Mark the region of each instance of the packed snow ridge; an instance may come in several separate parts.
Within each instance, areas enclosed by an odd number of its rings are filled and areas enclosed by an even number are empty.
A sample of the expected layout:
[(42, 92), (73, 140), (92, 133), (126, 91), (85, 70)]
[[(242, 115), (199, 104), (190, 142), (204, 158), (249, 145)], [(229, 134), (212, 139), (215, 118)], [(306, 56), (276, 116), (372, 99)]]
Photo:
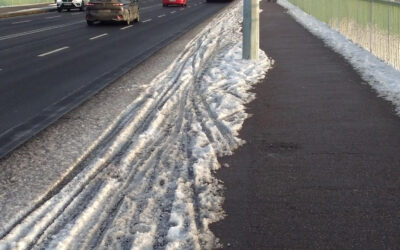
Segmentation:
[(361, 76), (378, 94), (380, 96), (393, 103), (396, 109), (398, 115), (400, 115), (400, 71), (397, 70), (390, 65), (381, 60), (368, 51), (353, 42), (338, 32), (332, 29), (324, 23), (309, 15), (296, 6), (285, 0), (278, 0), (279, 4), (287, 9), (292, 16), (303, 26), (316, 36), (320, 38), (335, 51), (340, 54), (359, 72)]
[(65, 177), (36, 204), (16, 218), (0, 233), (0, 249), (208, 249), (218, 246), (218, 241), (209, 229), (209, 224), (223, 218), (221, 204), (223, 199), (221, 183), (212, 175), (220, 166), (216, 156), (229, 154), (244, 142), (236, 136), (247, 116), (244, 105), (256, 97), (250, 90), (264, 76), (272, 63), (261, 50), (259, 61), (246, 61), (241, 59), (241, 38), (242, 2), (238, 1), (213, 19), (208, 26), (189, 43), (180, 56), (169, 68), (147, 85), (145, 91), (124, 110), (93, 146), (86, 151)]

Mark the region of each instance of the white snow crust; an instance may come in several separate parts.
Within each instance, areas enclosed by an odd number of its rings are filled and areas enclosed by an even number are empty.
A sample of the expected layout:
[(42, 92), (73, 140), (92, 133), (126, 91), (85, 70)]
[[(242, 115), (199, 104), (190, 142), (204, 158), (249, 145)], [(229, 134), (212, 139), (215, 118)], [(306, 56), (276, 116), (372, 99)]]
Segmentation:
[(400, 72), (385, 62), (381, 60), (368, 51), (353, 42), (338, 32), (330, 28), (329, 26), (303, 11), (298, 7), (286, 0), (278, 0), (278, 4), (287, 9), (289, 14), (298, 22), (316, 36), (320, 38), (330, 47), (336, 52), (342, 55), (360, 74), (363, 79), (377, 92), (379, 96), (391, 102), (395, 107), (397, 114), (400, 115)]
[(242, 1), (238, 1), (216, 16), (204, 30), (188, 44), (180, 56), (171, 66), (145, 87), (143, 93), (129, 105), (91, 147), (87, 149), (72, 168), (79, 172), (60, 189), (34, 210), (15, 218), (0, 234), (0, 249), (196, 249), (210, 249), (219, 246), (218, 241), (209, 229), (209, 224), (222, 219), (224, 215), (221, 206), (223, 200), (221, 183), (212, 175), (220, 167), (216, 156), (231, 154), (234, 149), (244, 143), (237, 135), (248, 115), (245, 111), (245, 105), (256, 97), (250, 90), (264, 76), (273, 62), (260, 50), (260, 61), (242, 61), (241, 40)]

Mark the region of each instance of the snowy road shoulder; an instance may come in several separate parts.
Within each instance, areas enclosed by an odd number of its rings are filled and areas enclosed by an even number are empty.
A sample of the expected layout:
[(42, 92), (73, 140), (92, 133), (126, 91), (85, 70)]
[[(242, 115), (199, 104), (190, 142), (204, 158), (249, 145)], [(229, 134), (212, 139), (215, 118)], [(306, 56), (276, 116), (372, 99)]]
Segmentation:
[(398, 115), (400, 115), (400, 72), (361, 47), (354, 43), (338, 32), (332, 29), (327, 25), (313, 17), (307, 14), (299, 8), (286, 0), (278, 0), (278, 4), (279, 4), (288, 10), (289, 14), (298, 22), (316, 36), (320, 38), (330, 47), (336, 52), (342, 55), (355, 69), (368, 84), (377, 92), (379, 96), (391, 102), (395, 107)]
[(245, 111), (245, 105), (256, 97), (250, 90), (265, 75), (272, 63), (261, 50), (259, 61), (245, 61), (241, 59), (241, 39), (240, 27), (242, 1), (238, 1), (217, 16), (193, 39), (170, 67), (142, 88), (142, 92), (130, 103), (74, 165), (69, 179), (59, 181), (60, 185), (31, 210), (12, 221), (0, 233), (0, 248), (69, 249), (208, 249), (217, 246), (218, 242), (208, 227), (209, 224), (223, 218), (221, 185), (212, 173), (219, 167), (217, 156), (229, 154), (244, 142), (237, 135), (248, 115)]

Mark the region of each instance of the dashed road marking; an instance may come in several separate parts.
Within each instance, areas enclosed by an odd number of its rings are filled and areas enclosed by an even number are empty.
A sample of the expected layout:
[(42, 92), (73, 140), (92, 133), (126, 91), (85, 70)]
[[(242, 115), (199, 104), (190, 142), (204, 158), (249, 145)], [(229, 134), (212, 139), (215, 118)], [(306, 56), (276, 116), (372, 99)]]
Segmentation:
[(91, 38), (88, 40), (94, 40), (100, 38), (104, 36), (107, 36), (108, 34), (109, 33), (105, 33)]
[(159, 7), (159, 4), (155, 4), (155, 5), (145, 7), (139, 8), (142, 10), (152, 8)]
[(171, 11), (173, 12), (169, 12), (172, 14), (176, 13), (176, 11)]
[(43, 57), (51, 54), (56, 53), (58, 52), (69, 48), (70, 47), (67, 46), (51, 51), (38, 55), (38, 57)]
[(33, 21), (31, 20), (25, 20), (23, 21), (19, 21), (11, 23), (12, 24), (14, 25), (15, 24), (27, 23)]
[(52, 19), (61, 17), (61, 15), (57, 15), (59, 16), (55, 16), (45, 17), (45, 19)]
[(119, 29), (122, 30), (123, 30), (133, 27), (133, 25), (130, 25), (126, 26), (122, 28)]
[(163, 15), (159, 15), (158, 18), (161, 18), (166, 16), (164, 13)]
[(149, 22), (153, 20), (151, 19), (146, 19), (148, 20), (144, 20), (143, 23)]
[(185, 9), (186, 8), (181, 8), (180, 11), (184, 11)]
[(85, 22), (84, 20), (82, 21), (80, 21), (66, 24), (53, 26), (43, 28), (19, 33), (9, 35), (0, 37), (0, 41), (10, 39), (19, 37), (23, 36), (37, 33), (41, 32), (55, 29), (69, 26)]

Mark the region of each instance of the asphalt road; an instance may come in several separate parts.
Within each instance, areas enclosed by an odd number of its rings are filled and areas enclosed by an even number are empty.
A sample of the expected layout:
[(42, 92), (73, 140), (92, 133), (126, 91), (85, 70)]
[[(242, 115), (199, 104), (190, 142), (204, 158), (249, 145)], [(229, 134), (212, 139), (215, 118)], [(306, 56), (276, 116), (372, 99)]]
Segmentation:
[(129, 26), (122, 24), (98, 24), (92, 27), (87, 26), (84, 16), (84, 12), (75, 11), (58, 13), (48, 13), (31, 16), (4, 19), (0, 20), (0, 158), (16, 147), (43, 129), (73, 108), (125, 73), (152, 54), (196, 25), (210, 17), (226, 6), (228, 3), (207, 3), (203, 0), (189, 0), (187, 8), (173, 7), (162, 7), (161, 0), (149, 0), (140, 2), (141, 12), (141, 23)]

